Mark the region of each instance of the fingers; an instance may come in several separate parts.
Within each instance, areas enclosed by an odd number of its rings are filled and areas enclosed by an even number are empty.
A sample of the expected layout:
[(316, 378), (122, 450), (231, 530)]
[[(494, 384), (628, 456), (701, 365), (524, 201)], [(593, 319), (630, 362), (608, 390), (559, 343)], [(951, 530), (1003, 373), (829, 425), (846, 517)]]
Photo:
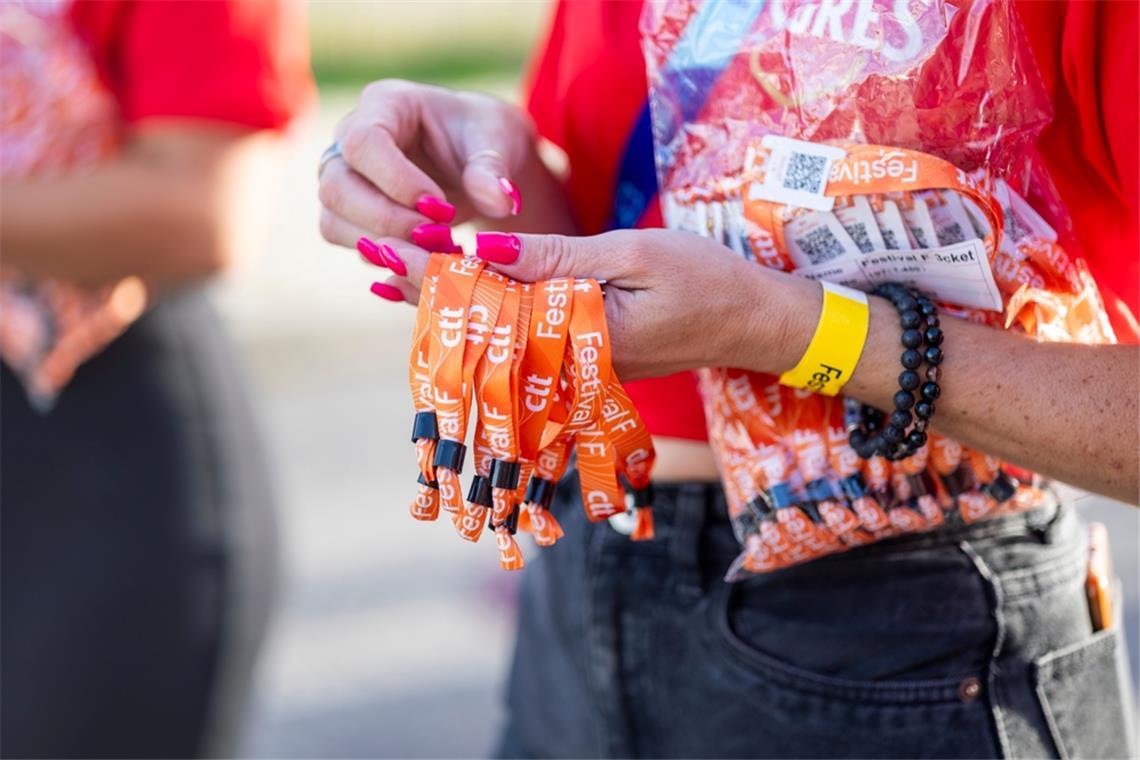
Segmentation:
[(504, 218), (510, 215), (518, 215), (521, 210), (521, 198), (514, 180), (524, 165), (534, 142), (533, 127), (517, 108), (504, 108), (502, 104), (488, 99), (483, 101), (487, 106), (472, 110), (475, 116), (464, 130), (462, 139), (464, 163), (462, 185), (469, 199), (481, 215), (488, 218)]
[(370, 289), (373, 294), (386, 301), (410, 304), (414, 305), (418, 303), (419, 289), (414, 287), (404, 278), (392, 275), (382, 282), (375, 282), (371, 285)]
[(375, 238), (369, 233), (326, 209), (322, 209), (320, 223), (322, 236), (330, 243), (350, 248), (355, 247), (364, 261), (376, 267), (389, 270), (393, 275), (386, 280), (389, 287), (381, 288), (373, 287), (371, 292), (389, 300), (398, 300), (416, 303), (428, 257), (427, 251), (404, 240), (392, 237)]
[[(407, 237), (416, 226), (425, 222), (425, 215), (395, 203), (350, 167), (345, 161), (332, 160), (321, 174), (318, 196), (323, 207), (360, 229), (368, 230), (373, 236), (392, 236)], [(420, 206), (429, 199), (437, 205), (444, 203), (433, 196), (422, 196)], [(429, 209), (438, 214), (446, 209)]]
[(521, 210), (521, 197), (515, 184), (509, 179), (510, 172), (503, 156), (496, 149), (482, 149), (469, 156), (462, 175), (463, 188), (478, 212), (485, 217), (496, 219), (518, 214)]
[(322, 237), (328, 242), (342, 247), (351, 248), (355, 247), (356, 241), (363, 237), (375, 234), (348, 221), (326, 208), (322, 208), (320, 214), (319, 227)]
[(508, 276), (524, 282), (532, 282), (559, 277), (581, 277), (607, 280), (619, 286), (635, 277), (639, 272), (636, 240), (628, 231), (588, 237), (574, 237), (555, 235), (521, 235), (497, 232), (477, 233), (477, 256)]
[(362, 94), (359, 107), (337, 127), (337, 135), (345, 162), (397, 204), (411, 208), (425, 195), (443, 198), (443, 192), (437, 183), (405, 155), (405, 150), (416, 142), (423, 127), (419, 100), (413, 87), (401, 82), (383, 81), (368, 86)]
[(417, 293), (421, 285), (429, 254), (423, 249), (397, 238), (383, 238), (375, 239), (363, 237), (357, 241), (356, 246), (362, 257), (372, 265), (389, 270), (406, 284), (410, 291)]

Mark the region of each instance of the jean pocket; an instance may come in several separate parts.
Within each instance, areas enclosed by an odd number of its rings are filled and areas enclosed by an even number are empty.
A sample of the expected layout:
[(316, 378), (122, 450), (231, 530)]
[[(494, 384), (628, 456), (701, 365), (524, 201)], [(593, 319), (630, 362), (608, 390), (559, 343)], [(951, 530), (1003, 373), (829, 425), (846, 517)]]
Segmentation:
[(1127, 669), (1120, 628), (1116, 626), (1093, 634), (1090, 638), (1065, 648), (1048, 653), (1035, 661), (1036, 688), (1051, 736), (1061, 758), (1121, 758), (1134, 756), (1132, 747)]
[[(769, 639), (761, 641), (736, 625), (740, 621), (739, 584), (727, 584), (711, 601), (709, 611), (712, 616), (711, 627), (720, 651), (734, 666), (762, 679), (765, 683), (827, 698), (859, 703), (896, 705), (973, 702), (981, 696), (985, 680), (982, 669), (936, 677), (905, 677), (882, 678), (822, 671), (814, 668), (815, 663), (805, 662), (786, 651), (772, 651)], [(793, 621), (789, 621), (783, 639), (789, 642), (808, 636), (806, 631), (798, 630)], [(869, 644), (868, 653), (878, 648), (873, 644)], [(843, 624), (837, 621), (835, 629), (840, 630)]]

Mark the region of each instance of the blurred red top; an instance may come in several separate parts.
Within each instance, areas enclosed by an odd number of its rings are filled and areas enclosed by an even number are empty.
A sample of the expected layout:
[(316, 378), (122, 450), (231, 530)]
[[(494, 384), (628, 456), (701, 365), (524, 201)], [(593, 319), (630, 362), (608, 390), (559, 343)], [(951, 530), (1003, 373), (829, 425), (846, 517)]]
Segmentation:
[(313, 98), (314, 90), (310, 72), (305, 3), (291, 1), (243, 0), (106, 0), (73, 3), (70, 15), (77, 33), (89, 47), (102, 79), (119, 102), (122, 119), (131, 124), (153, 117), (182, 117), (213, 120), (257, 128), (282, 128)]
[[(1017, 5), (1054, 104), (1056, 116), (1039, 140), (1039, 149), (1070, 212), (1084, 254), (1104, 296), (1114, 326), (1121, 341), (1136, 342), (1140, 264), (1138, 224), (1138, 102), (1137, 83), (1140, 4), (1020, 0)], [(641, 2), (578, 2), (562, 0), (556, 6), (545, 45), (538, 52), (531, 72), (528, 105), (540, 134), (566, 150), (571, 171), (567, 191), (584, 234), (601, 233), (610, 217), (618, 165), (647, 98), (646, 74), (638, 30)], [(669, 377), (628, 383), (629, 391), (653, 434), (697, 440), (707, 437), (694, 375), (684, 373)], [(655, 201), (637, 226), (661, 226), (661, 213)]]

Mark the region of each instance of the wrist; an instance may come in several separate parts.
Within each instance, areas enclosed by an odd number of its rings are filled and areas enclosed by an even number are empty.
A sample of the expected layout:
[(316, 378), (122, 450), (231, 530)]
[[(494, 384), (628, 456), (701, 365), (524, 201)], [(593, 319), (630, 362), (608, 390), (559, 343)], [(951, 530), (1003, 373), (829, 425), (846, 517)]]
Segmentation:
[(745, 353), (747, 364), (744, 368), (754, 371), (779, 375), (794, 367), (804, 355), (812, 339), (821, 314), (823, 302), (823, 289), (819, 283), (786, 273), (761, 267), (751, 266), (746, 285), (747, 298), (741, 302), (747, 305), (746, 318), (741, 321), (745, 333), (739, 344)]

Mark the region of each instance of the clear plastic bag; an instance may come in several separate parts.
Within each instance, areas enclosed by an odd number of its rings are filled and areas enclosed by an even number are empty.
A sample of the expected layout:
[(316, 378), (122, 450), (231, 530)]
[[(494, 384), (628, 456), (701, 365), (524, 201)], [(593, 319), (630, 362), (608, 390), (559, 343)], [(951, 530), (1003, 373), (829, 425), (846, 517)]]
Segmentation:
[[(931, 294), (946, 313), (1051, 341), (1114, 342), (1097, 288), (1081, 258), (1068, 215), (1034, 147), (1039, 134), (1052, 118), (1051, 105), (1011, 0), (864, 0), (740, 2), (733, 0), (666, 0), (647, 4), (641, 25), (650, 89), (655, 157), (666, 225), (717, 239), (756, 263), (865, 289), (898, 279)], [(700, 371), (702, 397), (742, 554), (729, 573), (730, 579), (783, 567), (890, 537), (1029, 509), (1041, 502), (1040, 478), (935, 434), (913, 457), (899, 462), (859, 459), (847, 443), (841, 401), (781, 386), (774, 377), (723, 368)]]

